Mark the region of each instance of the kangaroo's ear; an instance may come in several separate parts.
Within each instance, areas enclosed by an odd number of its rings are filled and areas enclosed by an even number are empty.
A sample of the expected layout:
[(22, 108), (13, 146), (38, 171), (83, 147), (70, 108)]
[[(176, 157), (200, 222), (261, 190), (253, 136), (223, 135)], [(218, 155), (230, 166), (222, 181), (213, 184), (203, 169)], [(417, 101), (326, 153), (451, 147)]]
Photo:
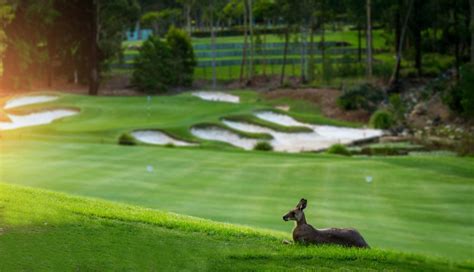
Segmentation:
[(299, 203), (298, 203), (296, 207), (301, 210), (305, 209), (307, 205), (307, 200), (303, 198), (302, 198)]

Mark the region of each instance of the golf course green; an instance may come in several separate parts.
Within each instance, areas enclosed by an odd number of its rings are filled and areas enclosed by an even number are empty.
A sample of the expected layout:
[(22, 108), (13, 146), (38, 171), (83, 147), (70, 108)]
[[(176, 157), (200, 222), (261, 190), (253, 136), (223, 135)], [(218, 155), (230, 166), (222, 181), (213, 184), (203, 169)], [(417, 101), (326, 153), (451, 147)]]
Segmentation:
[[(363, 125), (328, 119), (322, 116), (317, 107), (305, 102), (288, 100), (267, 101), (254, 91), (235, 91), (242, 103), (230, 103), (205, 101), (188, 93), (167, 96), (139, 97), (95, 97), (57, 93), (59, 100), (14, 109), (17, 114), (48, 108), (72, 108), (80, 110), (79, 114), (56, 121), (48, 125), (0, 131), (0, 262), (11, 268), (28, 270), (35, 264), (45, 270), (66, 266), (72, 269), (87, 270), (117, 269), (115, 260), (121, 260), (129, 270), (152, 270), (161, 267), (177, 268), (176, 260), (195, 270), (262, 269), (356, 269), (397, 270), (403, 268), (415, 270), (442, 270), (473, 269), (474, 235), (474, 158), (425, 153), (417, 156), (385, 157), (346, 157), (317, 153), (295, 154), (241, 150), (224, 143), (201, 140), (192, 135), (189, 129), (198, 124), (218, 124), (226, 116), (250, 116), (255, 111), (269, 109), (281, 102), (291, 106), (289, 115), (302, 122), (357, 127)], [(282, 239), (291, 239), (292, 223), (283, 222), (282, 215), (295, 206), (300, 197), (308, 198), (306, 217), (309, 223), (318, 228), (335, 227), (353, 227), (359, 230), (373, 249), (366, 251), (326, 247), (303, 247), (281, 244)], [(117, 144), (120, 136), (141, 129), (161, 130), (179, 139), (199, 144), (191, 147), (157, 146), (142, 144), (127, 146)], [(72, 245), (80, 254), (73, 254), (66, 245)], [(98, 254), (102, 257), (92, 262), (85, 262)], [(223, 225), (206, 220), (247, 226)], [(178, 216), (157, 210), (186, 215)], [(193, 216), (207, 220), (193, 219), (185, 216)], [(25, 265), (15, 266), (15, 260)], [(87, 250), (97, 248), (96, 254)]]

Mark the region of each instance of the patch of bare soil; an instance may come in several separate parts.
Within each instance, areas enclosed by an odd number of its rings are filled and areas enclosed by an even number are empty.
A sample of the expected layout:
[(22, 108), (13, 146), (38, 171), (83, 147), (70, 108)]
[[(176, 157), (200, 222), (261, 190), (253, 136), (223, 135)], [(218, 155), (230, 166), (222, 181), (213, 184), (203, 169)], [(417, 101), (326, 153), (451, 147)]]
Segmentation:
[(323, 115), (329, 118), (355, 122), (367, 123), (371, 115), (369, 113), (363, 110), (349, 111), (345, 111), (337, 105), (337, 99), (341, 94), (339, 90), (331, 89), (276, 89), (278, 90), (271, 91), (264, 94), (265, 98), (270, 99), (288, 98), (296, 100), (303, 100), (314, 104), (319, 107)]

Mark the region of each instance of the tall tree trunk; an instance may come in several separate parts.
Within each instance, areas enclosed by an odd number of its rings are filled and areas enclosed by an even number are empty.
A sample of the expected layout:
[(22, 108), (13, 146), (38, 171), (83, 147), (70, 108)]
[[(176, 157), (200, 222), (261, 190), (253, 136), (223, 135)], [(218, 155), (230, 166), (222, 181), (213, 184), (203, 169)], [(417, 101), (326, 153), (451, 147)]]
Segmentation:
[(359, 21), (357, 28), (358, 28), (358, 62), (361, 63), (362, 61), (362, 25)]
[(458, 7), (454, 5), (453, 10), (454, 24), (456, 31), (454, 44), (455, 42), (455, 61), (456, 79), (459, 80), (460, 78), (460, 67), (461, 63), (460, 50), (460, 36), (459, 32), (458, 11)]
[(371, 7), (371, 0), (367, 0), (366, 4), (367, 18), (367, 76), (368, 80), (371, 80), (373, 72), (373, 66), (372, 68), (373, 63), (372, 48), (372, 28)]
[(248, 9), (249, 15), (248, 17), (249, 21), (250, 41), (250, 52), (249, 71), (249, 76), (248, 80), (251, 81), (253, 77), (254, 73), (254, 57), (255, 53), (254, 42), (253, 20), (253, 11), (252, 0), (248, 0)]
[(474, 63), (474, 0), (470, 0), (470, 28), (471, 36), (470, 55), (470, 59), (471, 63)]
[(191, 23), (191, 3), (186, 3), (185, 7), (186, 17), (186, 26), (188, 35), (190, 38), (192, 34)]
[(286, 26), (285, 35), (285, 39), (284, 52), (282, 68), (281, 72), (280, 81), (280, 85), (283, 85), (285, 76), (285, 70), (287, 58), (288, 49), (289, 43), (289, 39), (290, 25), (288, 25)]
[(242, 84), (244, 80), (244, 75), (247, 62), (247, 57), (248, 37), (248, 21), (247, 16), (248, 14), (246, 1), (244, 1), (244, 10), (243, 14), (244, 20), (244, 42), (242, 50), (242, 59), (240, 73), (240, 83)]
[(216, 41), (214, 25), (214, 11), (212, 7), (210, 19), (211, 38), (211, 42), (212, 62), (212, 88), (215, 89), (217, 85), (217, 81), (216, 76), (217, 78), (216, 69)]
[(315, 51), (314, 44), (314, 32), (315, 34), (314, 27), (314, 23), (313, 18), (311, 18), (310, 29), (310, 35), (309, 54), (309, 60), (308, 65), (309, 67), (307, 77), (310, 82), (314, 80), (314, 69), (313, 69), (315, 64), (314, 61), (314, 49)]
[(5, 27), (4, 31), (7, 38), (6, 42), (7, 45), (2, 62), (3, 70), (0, 89), (7, 91), (16, 90), (22, 81), (26, 82), (30, 78), (21, 78), (23, 75), (23, 70), (21, 67), (21, 62), (20, 53), (17, 47), (17, 37), (21, 38), (24, 32), (26, 12), (26, 1), (23, 0), (18, 3), (15, 13), (15, 18)]
[(415, 55), (415, 68), (417, 69), (417, 73), (420, 78), (422, 75), (422, 45), (421, 24), (420, 19), (422, 15), (421, 12), (422, 5), (421, 0), (414, 0), (414, 22), (413, 29), (414, 33)]
[[(392, 74), (389, 84), (392, 88), (397, 86), (396, 85), (398, 84), (400, 72), (402, 55), (403, 47), (409, 20), (414, 0), (410, 0), (408, 9), (406, 14), (398, 43), (396, 46), (397, 51), (396, 56), (396, 61), (394, 71)], [(402, 5), (401, 1), (399, 1), (399, 10), (401, 10), (401, 5)]]
[(307, 45), (307, 25), (304, 23), (301, 28), (301, 40), (300, 44), (301, 48), (301, 82), (304, 83), (305, 83), (307, 79), (306, 76), (306, 59), (307, 53), (306, 55)]
[(54, 72), (54, 57), (57, 51), (56, 44), (57, 33), (54, 31), (55, 27), (54, 26), (49, 29), (47, 39), (48, 60), (47, 69), (47, 85), (50, 89), (51, 88), (53, 84)]
[(323, 74), (324, 72), (324, 68), (326, 57), (326, 30), (324, 27), (325, 22), (322, 20), (326, 19), (323, 17), (325, 16), (321, 17), (321, 41), (319, 45), (319, 49), (321, 50), (321, 58), (323, 69)]
[(266, 46), (267, 26), (268, 22), (266, 21), (264, 21), (265, 26), (264, 27), (262, 42), (260, 49), (260, 52), (262, 56), (262, 72), (265, 77), (266, 77), (267, 62), (266, 53)]
[(89, 91), (89, 95), (97, 95), (99, 87), (100, 81), (100, 73), (99, 64), (100, 66), (99, 57), (99, 50), (98, 46), (99, 38), (99, 5), (98, 0), (93, 0), (91, 10), (92, 14), (91, 19), (91, 31), (90, 36), (91, 34), (90, 54), (89, 56), (90, 60)]

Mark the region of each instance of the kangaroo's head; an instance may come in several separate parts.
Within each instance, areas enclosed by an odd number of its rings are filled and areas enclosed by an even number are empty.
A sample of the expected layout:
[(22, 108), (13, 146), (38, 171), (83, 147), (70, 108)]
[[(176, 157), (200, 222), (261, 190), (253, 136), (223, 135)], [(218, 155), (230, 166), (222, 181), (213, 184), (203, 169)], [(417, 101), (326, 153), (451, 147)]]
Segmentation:
[(293, 220), (297, 221), (301, 221), (304, 217), (304, 213), (303, 210), (305, 209), (307, 204), (307, 200), (303, 198), (302, 198), (294, 209), (290, 210), (287, 214), (283, 216), (283, 220), (286, 221)]

